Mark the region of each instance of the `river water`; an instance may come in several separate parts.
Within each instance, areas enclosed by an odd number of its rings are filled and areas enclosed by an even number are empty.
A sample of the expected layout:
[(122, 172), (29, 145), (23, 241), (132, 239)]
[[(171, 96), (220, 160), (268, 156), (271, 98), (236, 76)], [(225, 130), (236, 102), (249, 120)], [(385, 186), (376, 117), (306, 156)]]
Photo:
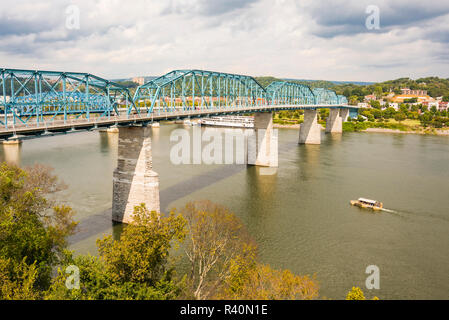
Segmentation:
[[(160, 129), (152, 128), (153, 158), (154, 170), (160, 174), (161, 210), (183, 207), (188, 201), (208, 199), (229, 207), (243, 222), (258, 244), (260, 261), (276, 268), (286, 268), (298, 274), (315, 274), (320, 286), (320, 297), (343, 299), (352, 286), (360, 286), (368, 297), (377, 296), (382, 299), (449, 299), (449, 137), (372, 133), (345, 133), (341, 135), (323, 135), (321, 146), (297, 145), (298, 131), (293, 129), (279, 129), (279, 167), (275, 175), (261, 175), (258, 168), (241, 165), (175, 165), (170, 162), (170, 135), (173, 129), (183, 127), (178, 125), (162, 125)], [(80, 221), (80, 232), (73, 238), (71, 248), (79, 253), (96, 253), (95, 240), (105, 234), (111, 234), (115, 228), (109, 220), (112, 197), (112, 172), (116, 165), (117, 147), (117, 135), (94, 131), (48, 137), (24, 141), (19, 151), (15, 146), (0, 147), (0, 159), (19, 163), (23, 166), (40, 163), (52, 166), (60, 178), (69, 186), (60, 196), (77, 211), (76, 219)], [(349, 200), (364, 197), (381, 200), (386, 208), (395, 211), (375, 213), (350, 206)], [(380, 269), (380, 290), (369, 290), (365, 288), (366, 268), (374, 264)]]

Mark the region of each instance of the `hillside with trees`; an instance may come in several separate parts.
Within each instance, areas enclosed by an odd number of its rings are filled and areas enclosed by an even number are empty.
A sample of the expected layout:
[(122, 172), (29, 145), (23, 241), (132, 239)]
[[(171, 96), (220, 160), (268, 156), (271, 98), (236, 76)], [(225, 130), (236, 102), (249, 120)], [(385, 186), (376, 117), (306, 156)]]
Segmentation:
[(436, 77), (428, 77), (426, 78), (422, 78), (415, 80), (408, 78), (402, 78), (383, 82), (365, 86), (350, 84), (346, 84), (336, 85), (331, 88), (337, 92), (336, 93), (345, 95), (348, 99), (352, 96), (356, 96), (360, 102), (364, 100), (364, 96), (369, 95), (374, 93), (377, 96), (382, 96), (383, 94), (387, 94), (391, 91), (397, 94), (401, 93), (400, 88), (409, 88), (412, 90), (426, 90), (429, 96), (436, 98), (441, 96), (445, 97), (445, 101), (449, 101), (449, 79), (445, 79)]
[[(354, 95), (360, 103), (363, 101), (366, 95), (374, 94), (380, 96), (387, 94), (391, 91), (397, 94), (401, 93), (400, 88), (409, 88), (412, 90), (427, 90), (429, 95), (434, 98), (443, 96), (445, 101), (449, 101), (449, 79), (447, 79), (436, 77), (427, 77), (414, 80), (409, 78), (403, 78), (367, 85), (361, 85), (350, 83), (335, 83), (323, 80), (311, 81), (301, 81), (291, 80), (291, 82), (303, 84), (313, 88), (323, 88), (335, 90), (338, 94), (345, 95), (348, 99)], [(282, 81), (284, 80), (269, 76), (255, 78), (264, 88), (274, 81)]]

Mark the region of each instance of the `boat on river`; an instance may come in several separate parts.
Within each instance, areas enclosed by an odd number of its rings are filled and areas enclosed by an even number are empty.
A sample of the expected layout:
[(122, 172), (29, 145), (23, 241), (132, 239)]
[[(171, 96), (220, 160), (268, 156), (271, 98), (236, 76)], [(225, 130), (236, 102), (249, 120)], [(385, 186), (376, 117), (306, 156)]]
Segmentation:
[(375, 211), (378, 211), (383, 210), (383, 203), (375, 200), (372, 200), (364, 198), (360, 198), (357, 200), (352, 200), (350, 201), (351, 205), (361, 207), (359, 208), (371, 209)]

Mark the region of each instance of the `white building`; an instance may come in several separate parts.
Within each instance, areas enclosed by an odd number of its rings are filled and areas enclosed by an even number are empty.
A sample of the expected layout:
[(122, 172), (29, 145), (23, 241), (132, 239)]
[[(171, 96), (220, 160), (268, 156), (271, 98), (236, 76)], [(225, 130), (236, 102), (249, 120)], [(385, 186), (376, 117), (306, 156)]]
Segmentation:
[(438, 110), (439, 106), (439, 101), (431, 101), (429, 102), (428, 103), (428, 108), (436, 107)]
[(371, 106), (367, 103), (358, 103), (357, 107), (362, 108), (370, 108)]

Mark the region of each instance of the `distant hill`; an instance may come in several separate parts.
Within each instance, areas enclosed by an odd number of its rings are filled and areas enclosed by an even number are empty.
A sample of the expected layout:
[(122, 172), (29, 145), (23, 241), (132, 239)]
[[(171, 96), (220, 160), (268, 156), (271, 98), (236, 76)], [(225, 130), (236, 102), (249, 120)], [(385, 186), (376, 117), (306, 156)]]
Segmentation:
[(286, 78), (282, 80), (300, 82), (327, 82), (335, 84), (346, 84), (365, 85), (371, 85), (375, 83), (376, 82), (366, 82), (348, 81), (338, 81), (322, 80), (318, 80), (300, 79), (290, 79)]
[(269, 76), (262, 77), (254, 77), (264, 87), (268, 86), (271, 82), (276, 81), (288, 81), (296, 83), (304, 84), (313, 88), (322, 88), (333, 89), (335, 86), (348, 84), (351, 85), (361, 86), (372, 85), (375, 83), (371, 82), (366, 82), (344, 81), (337, 81), (317, 80), (299, 79), (285, 78), (281, 79)]
[(415, 80), (408, 78), (404, 78), (366, 85), (344, 84), (337, 84), (332, 89), (348, 97), (351, 96), (358, 96), (360, 101), (365, 96), (381, 90), (383, 93), (387, 93), (391, 91), (399, 94), (401, 88), (409, 88), (413, 90), (417, 90), (419, 89), (427, 91), (429, 96), (434, 98), (444, 96), (449, 96), (449, 79), (447, 79), (436, 77), (428, 77), (424, 78), (420, 78)]
[(268, 76), (266, 77), (258, 77), (254, 78), (263, 86), (266, 87), (273, 81), (289, 81), (304, 84), (312, 88), (316, 88), (318, 87), (335, 90), (339, 94), (344, 95), (349, 98), (351, 96), (357, 96), (359, 101), (363, 101), (365, 96), (381, 90), (384, 94), (392, 91), (399, 94), (401, 88), (409, 88), (413, 90), (419, 89), (426, 90), (431, 97), (449, 97), (449, 79), (434, 77), (419, 78), (415, 80), (408, 78), (401, 78), (377, 83), (371, 82), (332, 81), (320, 80), (283, 79), (279, 79)]

